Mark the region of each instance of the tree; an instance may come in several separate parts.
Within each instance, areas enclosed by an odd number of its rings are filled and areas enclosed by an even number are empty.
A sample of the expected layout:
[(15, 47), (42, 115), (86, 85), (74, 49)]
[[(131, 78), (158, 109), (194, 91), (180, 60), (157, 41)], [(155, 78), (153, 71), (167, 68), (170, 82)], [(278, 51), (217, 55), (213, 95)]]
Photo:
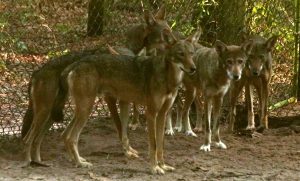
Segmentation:
[(240, 33), (244, 30), (245, 26), (246, 1), (244, 0), (218, 0), (218, 5), (216, 8), (214, 13), (215, 13), (218, 30), (217, 28), (217, 38), (224, 42), (228, 44), (236, 44), (240, 43)]
[(88, 14), (87, 31), (87, 35), (90, 36), (94, 36), (101, 35), (103, 32), (104, 25), (105, 7), (105, 0), (90, 0), (88, 7)]

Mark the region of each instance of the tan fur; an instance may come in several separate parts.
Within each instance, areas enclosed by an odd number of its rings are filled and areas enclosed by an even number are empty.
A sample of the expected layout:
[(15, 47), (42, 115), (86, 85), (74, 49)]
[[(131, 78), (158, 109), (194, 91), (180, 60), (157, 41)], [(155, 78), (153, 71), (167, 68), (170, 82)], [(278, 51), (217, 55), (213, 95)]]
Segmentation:
[[(201, 107), (201, 94), (203, 94), (204, 101), (205, 129), (205, 142), (200, 149), (206, 151), (210, 151), (211, 137), (212, 133), (214, 135), (217, 146), (218, 147), (225, 149), (226, 145), (221, 141), (219, 133), (219, 118), (223, 97), (229, 88), (231, 81), (240, 79), (248, 54), (251, 48), (252, 43), (248, 42), (240, 46), (236, 46), (234, 45), (228, 46), (218, 40), (214, 48), (209, 48), (199, 45), (198, 46), (194, 59), (197, 69), (195, 74), (191, 76), (186, 75), (184, 78), (183, 83), (186, 89), (184, 94), (185, 100), (182, 112), (183, 125), (187, 127), (190, 125), (189, 120), (189, 109), (195, 97), (197, 97), (197, 108)], [(212, 118), (213, 130), (211, 133), (211, 120)], [(199, 126), (202, 123), (198, 123)]]
[(64, 134), (64, 138), (67, 150), (70, 155), (75, 161), (78, 166), (88, 167), (92, 165), (80, 157), (78, 151), (78, 141), (80, 133), (86, 123), (92, 108), (95, 99), (98, 93), (103, 93), (119, 99), (121, 101), (138, 103), (146, 106), (146, 115), (149, 138), (149, 147), (151, 171), (156, 174), (164, 174), (165, 171), (172, 170), (175, 168), (165, 165), (163, 157), (163, 145), (165, 121), (168, 112), (176, 96), (178, 87), (181, 83), (183, 70), (192, 74), (195, 70), (195, 66), (192, 59), (193, 49), (191, 39), (179, 41), (168, 49), (165, 53), (160, 56), (156, 56), (143, 60), (134, 60), (120, 61), (121, 56), (113, 55), (93, 56), (87, 57), (85, 61), (82, 61), (69, 67), (66, 72), (72, 70), (73, 74), (68, 76), (69, 84), (75, 85), (69, 91), (75, 103), (75, 114), (74, 119), (65, 130)]
[[(62, 71), (69, 65), (87, 56), (100, 54), (99, 50), (86, 50), (81, 52), (74, 52), (54, 59), (48, 62), (40, 69), (34, 72), (29, 83), (28, 93), (29, 95), (29, 105), (23, 120), (22, 131), (22, 135), (25, 145), (25, 160), (29, 165), (32, 161), (41, 163), (40, 150), (41, 143), (46, 132), (47, 132), (54, 122), (59, 122), (63, 121), (63, 109), (68, 96), (66, 90), (62, 87), (61, 82), (65, 81), (61, 76)], [(138, 46), (141, 50), (144, 47), (148, 47), (149, 51), (153, 47), (159, 49), (165, 47), (168, 43), (161, 38), (172, 37), (169, 26), (165, 23), (163, 23), (163, 17), (159, 16), (164, 8), (162, 8), (154, 18), (149, 11), (145, 17), (145, 21), (151, 21), (151, 24), (141, 24), (143, 28), (138, 31), (129, 31), (135, 36), (141, 38)], [(107, 95), (106, 94), (105, 99), (109, 108), (118, 132), (120, 140), (124, 143), (125, 153), (127, 155), (137, 156), (137, 153), (129, 145), (127, 137), (127, 133), (123, 133), (122, 130), (121, 121), (116, 108), (116, 99)], [(134, 60), (136, 55), (130, 49), (123, 49), (122, 52), (132, 56), (130, 57)], [(132, 44), (137, 43), (129, 37), (126, 37), (128, 42), (133, 41)], [(160, 43), (165, 45), (158, 45), (156, 35), (159, 36)], [(126, 137), (122, 139), (122, 135), (126, 135)], [(35, 90), (32, 93), (31, 89)], [(154, 44), (153, 46), (149, 44)]]
[(229, 124), (228, 131), (232, 132), (234, 129), (234, 125), (236, 113), (235, 106), (239, 95), (243, 87), (245, 86), (245, 101), (247, 106), (248, 112), (248, 125), (246, 129), (255, 129), (254, 117), (253, 106), (253, 96), (252, 87), (255, 87), (257, 91), (259, 100), (259, 108), (260, 112), (259, 114), (260, 120), (260, 124), (258, 129), (268, 128), (268, 113), (267, 106), (268, 108), (269, 87), (269, 83), (271, 78), (272, 68), (272, 59), (271, 52), (277, 40), (277, 36), (274, 36), (266, 40), (263, 38), (258, 36), (249, 37), (254, 40), (254, 46), (247, 62), (247, 66), (244, 70), (242, 78), (238, 81), (233, 84), (230, 91), (230, 101)]

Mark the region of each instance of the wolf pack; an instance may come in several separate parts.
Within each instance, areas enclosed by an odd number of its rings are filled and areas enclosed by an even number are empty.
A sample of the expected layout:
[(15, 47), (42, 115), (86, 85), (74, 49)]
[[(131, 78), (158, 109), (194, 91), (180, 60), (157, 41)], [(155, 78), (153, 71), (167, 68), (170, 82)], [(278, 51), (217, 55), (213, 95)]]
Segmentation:
[[(245, 88), (245, 101), (248, 112), (248, 125), (246, 129), (268, 129), (268, 108), (269, 86), (272, 70), (272, 52), (278, 37), (275, 35), (267, 39), (256, 35), (251, 35), (244, 37), (240, 45), (228, 45), (217, 39), (212, 47), (207, 47), (198, 43), (202, 33), (200, 27), (192, 34), (186, 37), (172, 30), (166, 20), (166, 9), (163, 5), (154, 15), (149, 11), (144, 12), (144, 22), (130, 28), (126, 34), (126, 48), (117, 48), (108, 46), (106, 50), (86, 50), (78, 52), (72, 52), (55, 58), (49, 61), (32, 74), (28, 87), (29, 103), (22, 125), (22, 137), (24, 144), (25, 161), (28, 166), (35, 162), (43, 165), (40, 152), (42, 142), (46, 133), (55, 122), (61, 122), (64, 116), (63, 111), (66, 102), (70, 97), (74, 108), (74, 116), (63, 132), (62, 136), (69, 159), (79, 167), (92, 167), (92, 163), (80, 156), (78, 149), (79, 137), (92, 111), (97, 97), (101, 96), (106, 103), (115, 126), (125, 155), (129, 157), (138, 157), (138, 152), (131, 147), (127, 134), (130, 115), (131, 104), (134, 104), (134, 122), (131, 126), (135, 128), (139, 121), (137, 107), (141, 105), (145, 106), (145, 114), (148, 138), (150, 166), (151, 173), (160, 175), (176, 169), (164, 161), (164, 136), (174, 134), (174, 130), (184, 132), (188, 135), (197, 136), (195, 132), (204, 131), (204, 140), (200, 148), (203, 152), (209, 152), (212, 148), (227, 149), (226, 145), (221, 139), (219, 121), (224, 97), (228, 92), (229, 98), (228, 132), (233, 132), (236, 113), (236, 104), (244, 86)], [(253, 106), (253, 87), (257, 90), (259, 102), (259, 125), (255, 126)], [(194, 101), (197, 112), (197, 118), (195, 130), (191, 127), (189, 112)], [(177, 117), (175, 127), (173, 127), (171, 113), (173, 104), (177, 105)], [(184, 88), (182, 96), (177, 96), (179, 88)], [(120, 107), (118, 112), (117, 101)]]

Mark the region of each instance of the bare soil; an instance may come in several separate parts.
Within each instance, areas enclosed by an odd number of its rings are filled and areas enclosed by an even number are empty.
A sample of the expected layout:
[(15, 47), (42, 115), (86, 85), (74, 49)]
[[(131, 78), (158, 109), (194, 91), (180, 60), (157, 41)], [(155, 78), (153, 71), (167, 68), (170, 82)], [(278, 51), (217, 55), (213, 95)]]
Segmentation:
[(123, 153), (112, 121), (108, 119), (101, 119), (99, 120), (90, 120), (80, 137), (79, 148), (81, 155), (94, 164), (92, 169), (82, 168), (76, 168), (74, 164), (66, 159), (64, 145), (60, 137), (61, 131), (54, 131), (48, 134), (45, 139), (42, 146), (42, 158), (45, 163), (51, 165), (48, 167), (24, 167), (23, 154), (23, 146), (19, 138), (10, 139), (9, 141), (2, 141), (0, 149), (0, 180), (76, 180), (74, 181), (87, 180), (107, 181), (114, 180), (161, 180), (165, 181), (170, 180), (184, 181), (193, 180), (300, 180), (300, 145), (299, 126), (295, 125), (266, 130), (261, 134), (257, 134), (253, 137), (246, 134), (234, 134), (222, 133), (223, 140), (229, 148), (226, 150), (222, 150), (212, 147), (212, 151), (208, 153), (200, 151), (199, 148), (204, 140), (204, 133), (199, 133), (197, 138), (191, 137), (186, 137), (183, 133), (178, 133), (174, 136), (166, 136), (165, 141), (165, 161), (177, 169), (173, 172), (169, 172), (162, 176), (152, 175), (149, 168), (148, 145), (147, 141), (149, 137), (142, 126), (135, 131), (130, 131), (129, 137), (133, 148), (139, 151), (139, 158), (126, 158)]

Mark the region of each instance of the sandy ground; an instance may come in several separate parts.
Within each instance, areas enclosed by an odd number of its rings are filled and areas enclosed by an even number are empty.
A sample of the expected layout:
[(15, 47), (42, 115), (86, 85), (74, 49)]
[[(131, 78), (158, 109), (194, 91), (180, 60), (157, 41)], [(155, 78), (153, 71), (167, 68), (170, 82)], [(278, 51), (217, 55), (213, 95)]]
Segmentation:
[(130, 131), (130, 139), (132, 147), (139, 151), (139, 158), (126, 158), (123, 154), (114, 126), (110, 120), (101, 119), (90, 121), (84, 130), (80, 138), (79, 148), (81, 155), (94, 164), (92, 169), (82, 168), (76, 168), (74, 164), (66, 159), (64, 145), (60, 137), (60, 131), (51, 132), (47, 135), (42, 148), (42, 160), (51, 167), (24, 167), (23, 156), (22, 150), (23, 146), (18, 138), (1, 142), (0, 159), (0, 180), (72, 180), (76, 181), (85, 180), (107, 181), (114, 180), (133, 180), (137, 181), (158, 180), (166, 181), (170, 180), (174, 181), (203, 180), (300, 180), (300, 135), (290, 127), (284, 127), (266, 130), (263, 134), (258, 137), (254, 137), (222, 133), (223, 140), (228, 146), (228, 150), (222, 150), (212, 147), (212, 152), (206, 153), (199, 150), (200, 145), (204, 142), (204, 134), (200, 133), (197, 138), (191, 137), (186, 137), (183, 133), (178, 133), (174, 136), (166, 136), (165, 143), (165, 161), (177, 169), (173, 172), (169, 172), (162, 176), (151, 175), (149, 165), (147, 134), (143, 128), (139, 128), (135, 131)]

